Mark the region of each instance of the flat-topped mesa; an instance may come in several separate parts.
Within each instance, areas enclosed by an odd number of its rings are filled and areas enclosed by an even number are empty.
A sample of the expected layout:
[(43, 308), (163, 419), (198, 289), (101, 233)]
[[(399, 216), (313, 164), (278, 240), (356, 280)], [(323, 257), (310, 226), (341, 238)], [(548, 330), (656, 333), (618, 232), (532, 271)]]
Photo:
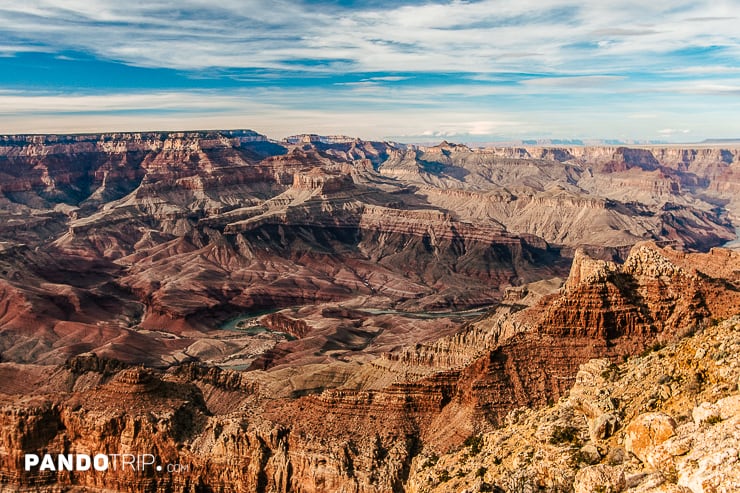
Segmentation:
[(141, 367), (134, 367), (124, 369), (115, 374), (105, 386), (105, 392), (114, 394), (131, 394), (136, 395), (152, 393), (157, 391), (162, 383), (161, 379), (154, 375), (152, 371)]
[(298, 147), (291, 148), (287, 153), (280, 155), (276, 155), (265, 158), (259, 165), (276, 166), (282, 166), (288, 168), (294, 168), (308, 170), (315, 167), (324, 168), (335, 169), (338, 163), (329, 156), (319, 151), (316, 147), (307, 145)]
[(643, 166), (651, 167), (657, 165), (686, 170), (688, 166), (694, 166), (721, 163), (730, 164), (740, 162), (740, 146), (736, 145), (723, 146), (719, 145), (705, 146), (701, 145), (671, 146), (652, 145), (648, 146), (607, 145), (567, 146), (526, 146), (489, 147), (474, 149), (473, 152), (484, 154), (492, 154), (503, 157), (517, 159), (545, 159), (563, 162), (573, 160), (580, 163), (595, 163), (599, 164), (614, 163), (624, 163), (630, 167)]
[(87, 372), (93, 372), (100, 373), (104, 375), (111, 375), (127, 367), (127, 363), (113, 359), (99, 357), (94, 353), (83, 353), (72, 357), (67, 360), (64, 366), (75, 374), (81, 374)]
[(283, 141), (288, 144), (310, 144), (314, 143), (329, 144), (339, 144), (356, 142), (360, 140), (359, 138), (342, 135), (325, 135), (327, 136), (316, 134), (298, 134), (290, 136), (284, 138)]
[(454, 152), (471, 152), (471, 150), (467, 145), (461, 144), (451, 143), (445, 140), (439, 144), (435, 146), (427, 147), (420, 147), (420, 151), (421, 150), (425, 152), (435, 153)]
[(617, 207), (617, 204), (607, 199), (582, 196), (564, 191), (550, 195), (545, 195), (533, 196), (530, 201), (533, 206), (559, 208), (576, 208), (589, 210), (593, 209), (604, 210)]
[(653, 154), (649, 149), (639, 149), (623, 147), (619, 147), (613, 154), (612, 159), (607, 165), (606, 171), (624, 171), (632, 167), (638, 167), (646, 171), (651, 171), (659, 168), (660, 164)]
[[(478, 241), (485, 243), (508, 244), (519, 244), (525, 241), (521, 237), (509, 234), (502, 228), (455, 221), (451, 215), (443, 211), (422, 209), (402, 210), (378, 206), (365, 205), (359, 226), (364, 229), (409, 234), (428, 237), (429, 245), (434, 247), (439, 240)], [(546, 248), (546, 244), (542, 242), (537, 242), (535, 238), (531, 238), (533, 244), (541, 248)]]
[(233, 130), (229, 131), (202, 131), (111, 133), (64, 135), (0, 135), (0, 156), (39, 156), (88, 152), (121, 153), (137, 151), (155, 151), (175, 149), (193, 149), (197, 147), (203, 149), (227, 146), (237, 147), (242, 144), (253, 142), (269, 142), (267, 137), (251, 130)]
[(317, 191), (323, 194), (350, 190), (354, 188), (354, 183), (351, 176), (338, 170), (324, 169), (317, 167), (313, 167), (309, 172), (296, 172), (293, 177), (293, 183), (292, 188), (296, 190), (302, 190)]

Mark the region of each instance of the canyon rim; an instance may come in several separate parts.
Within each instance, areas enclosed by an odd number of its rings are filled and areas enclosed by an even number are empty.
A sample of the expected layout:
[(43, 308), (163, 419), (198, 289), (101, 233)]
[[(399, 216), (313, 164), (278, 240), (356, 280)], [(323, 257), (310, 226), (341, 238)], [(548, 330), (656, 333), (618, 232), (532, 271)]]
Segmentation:
[[(2, 191), (0, 341), (1, 387), (0, 483), (3, 491), (354, 492), (421, 491), (594, 491), (602, 482), (607, 491), (732, 491), (738, 480), (735, 467), (692, 466), (711, 459), (700, 448), (715, 439), (729, 464), (736, 463), (738, 374), (735, 349), (740, 305), (740, 253), (722, 246), (735, 240), (740, 149), (729, 146), (559, 146), (473, 147), (445, 142), (427, 147), (313, 134), (277, 141), (253, 131), (223, 131), (7, 136), (0, 140), (0, 187)], [(658, 438), (639, 435), (644, 419), (661, 419), (668, 431)], [(683, 445), (666, 451), (661, 444), (675, 434)], [(641, 385), (636, 374), (655, 375), (658, 384)], [(711, 434), (721, 423), (724, 439)]]

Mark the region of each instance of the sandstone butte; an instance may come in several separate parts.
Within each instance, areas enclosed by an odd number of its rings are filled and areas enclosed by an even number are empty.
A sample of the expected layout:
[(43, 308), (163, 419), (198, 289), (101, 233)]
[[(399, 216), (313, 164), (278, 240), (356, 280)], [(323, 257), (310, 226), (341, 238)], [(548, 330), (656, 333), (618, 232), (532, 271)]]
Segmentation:
[[(276, 143), (253, 131), (0, 137), (0, 487), (2, 491), (248, 492), (535, 491), (726, 492), (738, 490), (740, 253), (719, 246), (736, 239), (739, 149), (714, 147), (531, 147), (474, 149), (449, 143), (426, 147), (307, 135)], [(133, 470), (79, 471), (24, 470), (24, 456), (28, 454), (154, 454), (162, 464), (178, 464), (180, 471)]]

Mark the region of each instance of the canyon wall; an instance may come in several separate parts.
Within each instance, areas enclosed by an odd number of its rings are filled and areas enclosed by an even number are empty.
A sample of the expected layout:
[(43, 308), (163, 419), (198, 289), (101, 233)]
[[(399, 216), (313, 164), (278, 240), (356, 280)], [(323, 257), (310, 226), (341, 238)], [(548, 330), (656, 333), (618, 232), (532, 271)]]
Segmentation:
[[(572, 387), (581, 365), (596, 357), (615, 364), (656, 344), (670, 343), (740, 311), (738, 252), (716, 247), (736, 238), (738, 150), (716, 147), (536, 147), (478, 149), (447, 143), (428, 148), (337, 137), (275, 142), (250, 130), (57, 136), (6, 136), (0, 138), (0, 486), (6, 491), (61, 491), (82, 486), (93, 491), (168, 491), (381, 492), (419, 489), (419, 461), (456, 451), (473, 437), (505, 427), (513, 410), (553, 404)], [(153, 453), (163, 463), (180, 464), (182, 471), (39, 472), (22, 470), (24, 453)]]

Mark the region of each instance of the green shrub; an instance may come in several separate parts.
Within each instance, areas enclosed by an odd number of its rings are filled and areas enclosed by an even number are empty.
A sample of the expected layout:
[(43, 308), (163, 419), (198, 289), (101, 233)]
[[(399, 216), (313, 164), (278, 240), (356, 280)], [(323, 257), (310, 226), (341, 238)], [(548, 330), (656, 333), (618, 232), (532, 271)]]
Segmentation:
[(422, 465), (423, 468), (428, 468), (433, 466), (436, 465), (439, 460), (439, 458), (436, 454), (432, 454), (432, 455), (426, 458)]
[(577, 443), (578, 441), (579, 431), (576, 427), (568, 426), (562, 427), (556, 426), (549, 440), (550, 444)]
[(722, 418), (718, 415), (712, 415), (714, 416), (710, 416), (706, 421), (708, 424), (712, 425), (720, 423), (722, 420)]
[(644, 357), (648, 355), (653, 352), (659, 351), (665, 347), (665, 344), (664, 344), (660, 342), (656, 342), (650, 346), (646, 347), (643, 351), (640, 356)]
[(476, 435), (472, 435), (465, 439), (464, 445), (470, 448), (471, 455), (476, 455), (480, 452), (482, 448), (483, 438), (482, 434), (478, 434)]

